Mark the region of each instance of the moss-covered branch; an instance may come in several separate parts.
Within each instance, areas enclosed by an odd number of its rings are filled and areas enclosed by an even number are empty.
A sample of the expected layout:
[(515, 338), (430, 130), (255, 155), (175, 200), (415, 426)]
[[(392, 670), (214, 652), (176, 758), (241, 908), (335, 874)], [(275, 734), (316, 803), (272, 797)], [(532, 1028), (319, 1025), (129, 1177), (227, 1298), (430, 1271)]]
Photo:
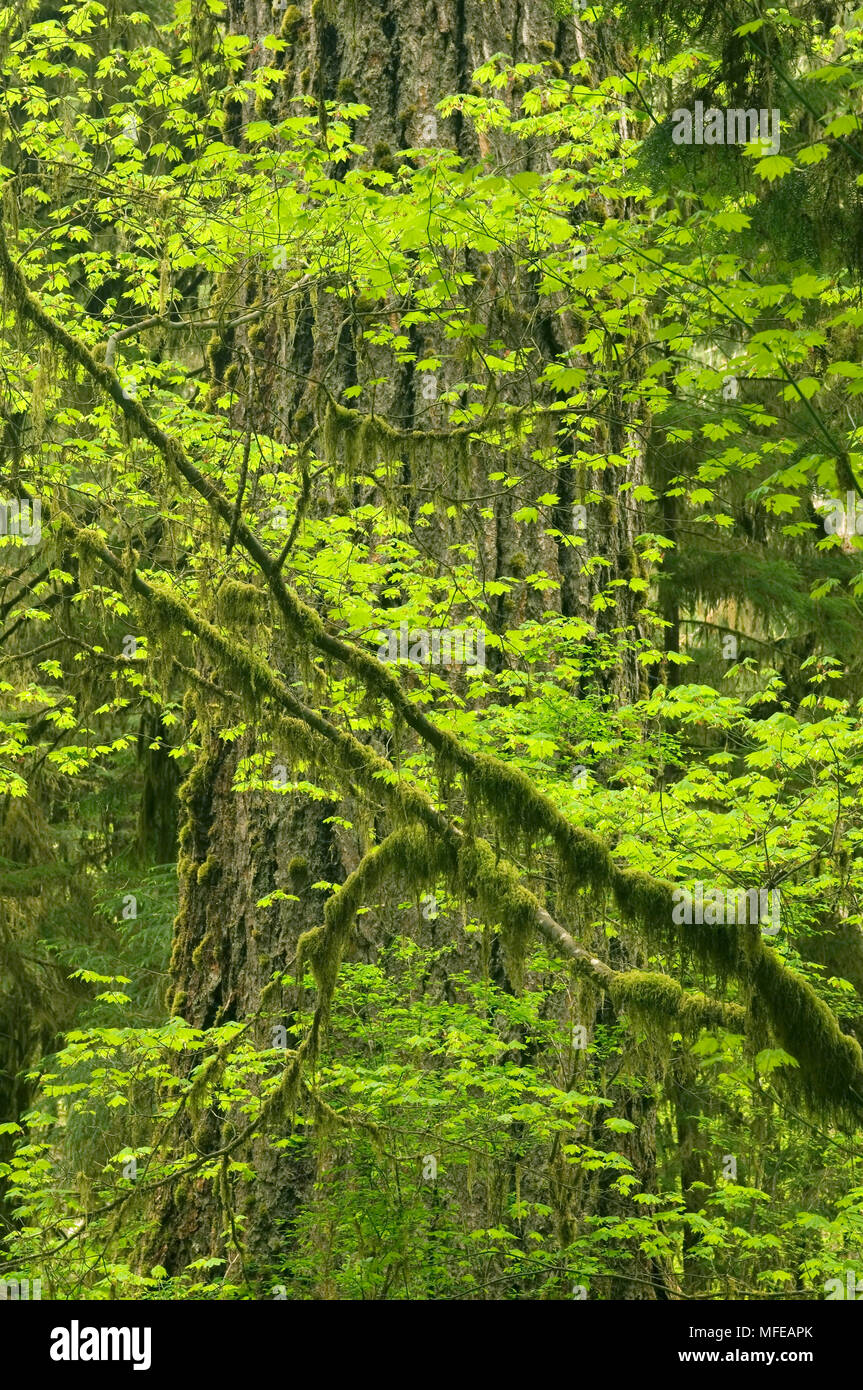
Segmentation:
[[(639, 923), (653, 938), (691, 950), (721, 973), (734, 973), (744, 984), (756, 1017), (766, 1017), (773, 1031), (797, 1055), (806, 1074), (804, 1090), (812, 1103), (831, 1112), (863, 1109), (863, 1054), (857, 1042), (841, 1032), (835, 1017), (807, 982), (788, 969), (755, 929), (683, 928), (678, 936), (672, 925), (672, 886), (647, 874), (619, 868), (604, 843), (586, 830), (571, 825), (549, 799), (538, 792), (523, 773), (494, 758), (469, 752), (453, 735), (434, 724), (410, 699), (392, 670), (369, 653), (327, 631), (319, 615), (283, 580), (278, 564), (244, 521), (237, 521), (236, 538), (260, 570), (287, 625), (297, 637), (348, 668), (373, 693), (386, 699), (398, 716), (435, 750), (441, 764), (462, 774), (469, 796), (491, 814), (506, 845), (547, 835), (557, 850), (565, 888), (611, 889), (625, 918)], [(0, 271), (17, 310), (94, 379), (160, 453), (170, 469), (185, 479), (230, 529), (236, 511), (227, 496), (196, 467), (178, 439), (162, 429), (137, 400), (125, 398), (116, 373), (97, 361), (90, 350), (48, 315), (31, 293), (0, 236)], [(283, 707), (357, 761), (356, 766), (372, 776), (390, 776), (391, 766), (295, 699), (259, 658), (232, 645), (184, 605), (184, 622), (231, 666), (242, 666), (253, 692), (272, 694)], [(418, 819), (439, 833), (452, 829), (430, 801), (414, 788), (400, 786), (397, 799), (407, 819)], [(132, 585), (173, 622), (179, 620), (175, 602), (164, 590), (148, 588), (138, 575)], [(104, 559), (113, 560), (94, 536), (91, 547)]]
[[(616, 981), (625, 978), (577, 943), (520, 882), (516, 868), (495, 854), (488, 842), (455, 828), (423, 791), (393, 780), (393, 765), (297, 699), (287, 685), (249, 647), (230, 641), (175, 594), (147, 582), (135, 570), (128, 574), (95, 533), (76, 529), (66, 517), (61, 523), (73, 529), (78, 547), (100, 560), (119, 584), (124, 579), (157, 612), (162, 627), (191, 631), (223, 666), (260, 699), (266, 695), (290, 714), (288, 729), (296, 748), (319, 764), (325, 746), (332, 746), (343, 769), (362, 783), (369, 794), (379, 793), (396, 813), (423, 826), (409, 825), (395, 831), (366, 857), (326, 907), (325, 925), (303, 939), (305, 955), (315, 969), (327, 1008), (344, 946), (356, 912), (386, 874), (407, 873), (413, 886), (429, 883), (442, 874), (460, 897), (476, 901), (486, 920), (501, 923), (514, 967), (534, 930), (583, 977), (614, 994)], [(705, 999), (702, 1015), (671, 978), (664, 978), (669, 990), (681, 993), (676, 1017), (709, 1026), (742, 1027), (743, 1012), (738, 1006)], [(635, 998), (634, 988), (621, 988), (620, 1000)]]
[(412, 887), (433, 887), (441, 877), (460, 899), (475, 903), (484, 921), (501, 926), (512, 963), (518, 963), (533, 932), (537, 931), (559, 955), (571, 964), (578, 976), (608, 993), (619, 1007), (650, 1018), (654, 1027), (675, 1025), (689, 1031), (718, 1026), (742, 1032), (745, 1014), (740, 1006), (711, 999), (701, 993), (688, 993), (672, 978), (659, 973), (614, 971), (609, 965), (577, 944), (520, 882), (515, 867), (496, 856), (488, 842), (451, 828), (444, 838), (414, 824), (395, 831), (366, 855), (340, 888), (326, 902), (323, 925), (302, 935), (298, 949), (299, 961), (310, 963), (319, 989), (311, 1052), (317, 1051), (320, 1030), (329, 1012), (339, 968), (358, 910), (369, 901), (381, 884), (391, 878), (406, 878)]

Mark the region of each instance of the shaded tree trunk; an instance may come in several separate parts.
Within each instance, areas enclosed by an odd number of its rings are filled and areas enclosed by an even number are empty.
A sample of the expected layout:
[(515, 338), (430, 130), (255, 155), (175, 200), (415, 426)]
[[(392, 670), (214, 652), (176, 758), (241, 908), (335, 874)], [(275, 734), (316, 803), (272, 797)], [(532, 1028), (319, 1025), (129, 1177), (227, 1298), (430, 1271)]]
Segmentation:
[[(357, 845), (323, 821), (335, 809), (299, 796), (238, 795), (230, 790), (238, 759), (255, 748), (253, 737), (239, 745), (208, 745), (184, 790), (180, 905), (172, 963), (172, 1009), (198, 1028), (254, 1014), (271, 971), (290, 967), (300, 934), (320, 921), (321, 894), (299, 891), (299, 901), (257, 910), (255, 903), (278, 887), (297, 892), (294, 873), (302, 860), (304, 883), (341, 881), (357, 861)], [(387, 168), (394, 150), (426, 142), (435, 103), (448, 94), (470, 92), (472, 70), (499, 51), (521, 61), (552, 57), (573, 62), (586, 39), (554, 16), (549, 0), (507, 0), (492, 6), (477, 0), (400, 0), (341, 8), (316, 0), (277, 11), (259, 3), (231, 4), (231, 25), (257, 43), (275, 30), (289, 43), (281, 59), (288, 76), (269, 116), (285, 114), (285, 103), (302, 94), (362, 102), (371, 109), (356, 131), (375, 163)], [(211, 355), (216, 375), (223, 377), (232, 359), (251, 351), (258, 380), (259, 429), (289, 439), (315, 423), (324, 435), (318, 382), (325, 380), (333, 398), (356, 382), (358, 363), (385, 382), (376, 395), (375, 411), (400, 427), (415, 428), (420, 403), (412, 367), (396, 368), (389, 357), (364, 341), (360, 315), (341, 323), (342, 301), (323, 295), (308, 299), (289, 326), (272, 319), (249, 340), (239, 336)], [(561, 500), (558, 527), (572, 533), (572, 507), (584, 486), (606, 492), (607, 504), (590, 517), (588, 539), (612, 564), (598, 582), (579, 574), (580, 553), (512, 520), (516, 505), (505, 489), (479, 542), (488, 579), (545, 569), (561, 588), (545, 599), (524, 583), (494, 603), (491, 622), (501, 630), (555, 605), (564, 615), (586, 615), (597, 583), (632, 574), (635, 536), (643, 529), (637, 505), (620, 505), (608, 473), (580, 479), (564, 455), (555, 484)], [(285, 1227), (309, 1193), (314, 1162), (278, 1157), (262, 1142), (254, 1157), (260, 1176), (249, 1198), (245, 1238), (253, 1269), (277, 1264)], [(173, 1270), (201, 1254), (224, 1248), (222, 1219), (204, 1188), (167, 1197), (151, 1253)], [(529, 284), (504, 283), (509, 267), (492, 267), (485, 311), (496, 335), (510, 339), (525, 322), (545, 359), (571, 346), (573, 323), (544, 314)], [(476, 161), (484, 154), (471, 127), (457, 114), (437, 120), (437, 141)], [(639, 682), (634, 656), (625, 655), (607, 682), (621, 701), (637, 697)], [(631, 1152), (648, 1181), (652, 1164), (652, 1116), (645, 1104)], [(420, 488), (436, 486), (440, 459), (416, 457), (404, 465), (419, 506)], [(476, 538), (456, 520), (450, 532), (433, 524), (424, 536), (441, 564), (453, 542)], [(608, 628), (638, 624), (637, 597), (623, 589), (619, 607), (598, 620)], [(632, 1256), (644, 1280), (613, 1291), (615, 1297), (650, 1297), (650, 1264)], [(387, 937), (387, 924), (379, 915), (362, 918), (367, 955)], [(486, 491), (489, 458), (481, 447), (471, 461), (471, 486)], [(503, 152), (509, 169), (529, 167), (534, 155), (528, 146)], [(214, 1118), (197, 1136), (198, 1145), (218, 1147), (219, 1126)], [(606, 443), (609, 454), (622, 452), (626, 424), (615, 424)], [(599, 1193), (598, 1209), (613, 1210), (614, 1194)], [(233, 128), (237, 141), (250, 111)], [(637, 484), (637, 464), (625, 476)], [(452, 385), (443, 370), (440, 391)], [(416, 345), (433, 352), (432, 341)]]

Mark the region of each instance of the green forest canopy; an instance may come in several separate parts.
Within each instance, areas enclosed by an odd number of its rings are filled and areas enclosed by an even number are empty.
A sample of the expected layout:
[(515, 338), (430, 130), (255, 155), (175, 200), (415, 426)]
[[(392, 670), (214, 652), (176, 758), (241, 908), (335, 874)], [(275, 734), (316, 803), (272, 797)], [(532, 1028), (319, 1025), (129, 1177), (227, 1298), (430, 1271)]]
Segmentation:
[[(536, 0), (516, 33), (496, 0), (430, 32), (418, 4), (274, 6), (267, 27), (212, 0), (129, 7), (77, 1), (0, 10), (2, 532), (0, 556), (0, 1276), (41, 1280), (53, 1298), (822, 1298), (862, 1268), (863, 1192), (856, 1165), (863, 1111), (861, 878), (863, 433), (857, 421), (863, 322), (863, 12), (816, 3), (563, 7)], [(674, 112), (779, 112), (772, 142), (676, 142)], [(440, 82), (434, 91), (420, 43), (440, 44)]]

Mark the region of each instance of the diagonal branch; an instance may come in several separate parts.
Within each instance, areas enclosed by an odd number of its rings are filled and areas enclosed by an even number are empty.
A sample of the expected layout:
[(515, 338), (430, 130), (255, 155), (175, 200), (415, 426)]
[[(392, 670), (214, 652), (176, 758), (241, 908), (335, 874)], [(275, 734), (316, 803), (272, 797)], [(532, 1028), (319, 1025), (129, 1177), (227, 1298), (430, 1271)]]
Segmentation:
[[(538, 793), (523, 773), (492, 757), (470, 753), (455, 736), (437, 726), (416, 707), (388, 668), (367, 652), (327, 631), (319, 615), (286, 583), (275, 561), (249, 526), (239, 518), (235, 536), (266, 579), (278, 609), (294, 634), (350, 669), (372, 693), (384, 697), (396, 712), (436, 753), (443, 764), (461, 771), (469, 794), (490, 810), (499, 828), (510, 840), (547, 834), (555, 845), (568, 887), (611, 888), (623, 915), (669, 949), (681, 945), (724, 973), (733, 973), (745, 984), (758, 1014), (765, 1014), (776, 1037), (800, 1060), (802, 1090), (810, 1104), (843, 1116), (863, 1111), (863, 1053), (857, 1041), (842, 1032), (834, 1015), (808, 982), (795, 974), (763, 940), (757, 927), (731, 930), (692, 925), (676, 929), (672, 927), (673, 885), (642, 872), (618, 868), (605, 844), (592, 833), (571, 825), (548, 798)], [(125, 399), (117, 374), (97, 361), (91, 351), (50, 316), (31, 293), (22, 274), (10, 257), (4, 235), (0, 235), (0, 271), (18, 311), (87, 372), (164, 458), (169, 468), (182, 476), (230, 528), (235, 511), (229, 499), (193, 462), (181, 442), (158, 424), (136, 399)], [(304, 722), (364, 763), (375, 759), (386, 786), (389, 764), (300, 703), (259, 658), (246, 654), (254, 688), (267, 690)], [(447, 821), (417, 789), (400, 787), (398, 799), (405, 813), (452, 834)], [(237, 659), (217, 630), (183, 606), (186, 625), (211, 646), (218, 643), (227, 662)], [(132, 586), (176, 619), (175, 600), (165, 589), (152, 590), (135, 574)], [(89, 547), (116, 571), (121, 568), (91, 532)]]

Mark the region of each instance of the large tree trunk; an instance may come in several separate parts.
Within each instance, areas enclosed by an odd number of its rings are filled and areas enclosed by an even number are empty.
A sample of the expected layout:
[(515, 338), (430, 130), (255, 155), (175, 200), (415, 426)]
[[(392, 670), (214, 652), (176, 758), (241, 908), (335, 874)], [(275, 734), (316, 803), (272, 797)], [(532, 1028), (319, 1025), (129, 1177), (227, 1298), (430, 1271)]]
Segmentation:
[[(274, 888), (295, 889), (292, 877), (301, 859), (305, 882), (342, 880), (353, 866), (358, 848), (323, 821), (329, 810), (306, 798), (231, 792), (238, 757), (254, 750), (254, 742), (224, 747), (215, 740), (204, 752), (185, 790), (186, 829), (182, 831), (181, 899), (172, 964), (172, 1009), (198, 1028), (251, 1015), (273, 970), (291, 964), (299, 935), (319, 922), (321, 894), (299, 892), (300, 901), (258, 910), (254, 904)], [(446, 94), (470, 91), (472, 70), (499, 51), (519, 61), (553, 57), (572, 62), (585, 41), (572, 24), (559, 22), (547, 0), (425, 0), (338, 7), (321, 0), (271, 11), (269, 5), (234, 3), (231, 25), (257, 42), (274, 31), (290, 42), (281, 59), (289, 77), (271, 115), (283, 115), (285, 100), (310, 92), (321, 102), (347, 98), (368, 104), (371, 115), (359, 125), (357, 136), (382, 166), (397, 149), (426, 142), (424, 121)], [(234, 357), (252, 351), (267, 417), (259, 422), (262, 433), (272, 429), (272, 411), (281, 419), (285, 437), (319, 419), (320, 395), (313, 383), (324, 379), (333, 398), (356, 380), (358, 363), (365, 363), (366, 374), (388, 378), (376, 397), (375, 411), (401, 427), (415, 428), (418, 392), (413, 373), (364, 343), (359, 318), (347, 332), (337, 324), (335, 299), (322, 295), (295, 314), (292, 327), (273, 321), (249, 340), (238, 337), (211, 357), (222, 377)], [(497, 602), (492, 621), (502, 629), (555, 604), (565, 615), (587, 614), (595, 582), (579, 575), (580, 552), (543, 537), (513, 521), (515, 506), (505, 492), (481, 541), (487, 578), (519, 576), (543, 568), (561, 584), (556, 596), (541, 598), (525, 584)], [(245, 1238), (254, 1265), (271, 1266), (284, 1225), (309, 1193), (313, 1163), (276, 1157), (262, 1142), (254, 1156), (260, 1177), (251, 1196)], [(193, 1257), (221, 1249), (220, 1218), (204, 1188), (169, 1197), (150, 1253), (175, 1270)], [(588, 540), (612, 563), (602, 580), (631, 573), (634, 538), (642, 528), (636, 506), (618, 506), (610, 494), (607, 507), (591, 509)], [(529, 284), (507, 285), (508, 299), (526, 307), (537, 345), (547, 358), (566, 348), (567, 319), (539, 313)], [(437, 141), (476, 161), (481, 155), (473, 129), (458, 115), (438, 121)], [(561, 498), (559, 528), (570, 531), (580, 481), (564, 457), (555, 486)], [(644, 1106), (632, 1153), (648, 1181), (652, 1162), (652, 1116)], [(609, 679), (618, 698), (625, 701), (639, 694), (635, 658), (625, 657)], [(434, 485), (440, 460), (417, 458), (406, 465), (412, 486)], [(650, 1297), (650, 1267), (634, 1258), (632, 1269), (645, 1281), (614, 1288), (611, 1297)], [(636, 597), (623, 589), (620, 606), (603, 619), (607, 627), (638, 622)], [(378, 916), (362, 918), (366, 948), (370, 956), (392, 926)], [(473, 487), (486, 492), (490, 458), (479, 448), (471, 462)], [(459, 535), (442, 528), (424, 533), (440, 560)], [(530, 147), (501, 151), (511, 172), (530, 163)], [(490, 313), (498, 336), (514, 332), (492, 293)], [(587, 485), (615, 493), (622, 477), (608, 473), (587, 479)], [(213, 1119), (196, 1142), (218, 1148), (219, 1124)], [(612, 1210), (612, 1195), (600, 1191), (589, 1200), (594, 1209)], [(622, 452), (624, 427), (619, 424), (607, 452)]]

